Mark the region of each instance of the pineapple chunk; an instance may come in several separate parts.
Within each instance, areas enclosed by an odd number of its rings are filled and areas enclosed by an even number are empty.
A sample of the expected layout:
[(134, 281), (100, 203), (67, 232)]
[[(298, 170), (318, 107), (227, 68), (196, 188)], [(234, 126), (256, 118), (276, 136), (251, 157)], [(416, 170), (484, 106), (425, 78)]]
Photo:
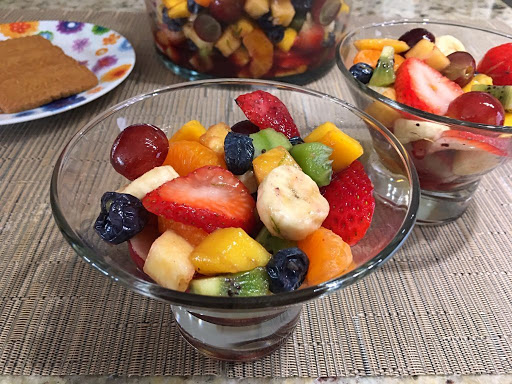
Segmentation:
[(302, 170), (287, 150), (283, 146), (278, 146), (256, 157), (253, 161), (253, 167), (256, 178), (260, 184), (271, 171), (279, 166), (283, 165), (287, 165), (295, 167), (300, 170)]
[(270, 0), (246, 0), (244, 7), (245, 12), (249, 15), (254, 19), (257, 19), (269, 12), (270, 8)]
[(241, 41), (232, 28), (226, 28), (222, 35), (218, 40), (215, 45), (223, 55), (225, 57), (229, 56), (238, 49), (241, 45)]
[(473, 77), (473, 78), (467, 85), (463, 87), (463, 91), (466, 92), (470, 92), (473, 85), (483, 84), (484, 85), (493, 85), (493, 79), (490, 77), (484, 74), (478, 74)]
[(242, 228), (221, 228), (208, 235), (193, 251), (190, 257), (191, 262), (194, 266), (196, 271), (204, 275), (212, 275), (224, 273), (234, 273), (252, 270), (257, 267), (263, 267), (267, 264), (271, 257), (264, 247), (250, 237)]
[(170, 144), (172, 142), (184, 140), (193, 141), (199, 141), (200, 137), (207, 132), (203, 125), (199, 121), (195, 120), (191, 120), (182, 126), (169, 140)]
[(242, 17), (234, 24), (233, 25), (233, 29), (234, 31), (238, 36), (243, 38), (246, 35), (251, 32), (254, 28), (254, 24), (248, 19), (244, 17)]
[(274, 19), (274, 23), (287, 27), (291, 22), (295, 14), (295, 10), (290, 0), (271, 0), (270, 6), (273, 19)]
[(355, 160), (363, 154), (363, 148), (359, 142), (343, 132), (332, 123), (330, 122), (326, 122), (315, 129), (303, 140), (307, 143), (312, 142), (319, 142), (324, 144), (333, 149), (330, 159), (333, 160), (332, 167), (334, 172), (338, 172), (346, 168)]
[(200, 137), (199, 142), (203, 145), (209, 148), (214, 151), (218, 155), (224, 155), (224, 141), (227, 135), (231, 130), (229, 126), (223, 122), (213, 125)]
[(450, 64), (450, 60), (437, 48), (435, 44), (426, 39), (422, 39), (409, 50), (405, 55), (406, 58), (416, 58), (424, 61), (428, 65), (433, 68), (439, 71), (443, 70), (445, 68)]
[(187, 2), (185, 1), (179, 3), (173, 7), (169, 9), (168, 14), (169, 18), (187, 18), (191, 15), (188, 9)]
[(190, 256), (194, 248), (184, 239), (171, 230), (167, 230), (153, 242), (143, 268), (144, 272), (160, 285), (166, 288), (184, 292), (187, 288), (190, 281), (193, 278), (195, 271), (194, 267), (190, 260)]
[(297, 36), (297, 32), (292, 28), (287, 28), (284, 33), (284, 36), (282, 40), (277, 44), (278, 48), (285, 52), (289, 51), (293, 45)]

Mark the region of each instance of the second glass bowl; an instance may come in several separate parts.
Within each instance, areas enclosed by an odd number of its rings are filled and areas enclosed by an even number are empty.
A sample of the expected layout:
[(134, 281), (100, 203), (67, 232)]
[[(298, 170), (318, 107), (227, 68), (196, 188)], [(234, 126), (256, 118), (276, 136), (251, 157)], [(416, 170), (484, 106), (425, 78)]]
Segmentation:
[(340, 45), (337, 57), (337, 63), (344, 80), (348, 84), (355, 104), (396, 134), (409, 153), (418, 173), (421, 187), (421, 198), (417, 224), (442, 224), (455, 220), (464, 213), (483, 176), (505, 162), (512, 157), (512, 127), (493, 126), (462, 121), (425, 112), (398, 102), (384, 96), (368, 86), (355, 79), (349, 71), (357, 51), (354, 45), (355, 41), (361, 39), (386, 38), (397, 39), (406, 32), (415, 28), (424, 28), (436, 36), (451, 35), (462, 41), (466, 49), (478, 62), (490, 48), (503, 44), (512, 42), (512, 36), (499, 32), (452, 22), (425, 20), (402, 20), (366, 25), (349, 32)]
[(166, 66), (177, 74), (190, 80), (217, 77), (230, 77), (274, 79), (299, 84), (305, 84), (325, 74), (335, 62), (335, 50), (347, 25), (350, 9), (350, 0), (145, 0), (157, 52)]

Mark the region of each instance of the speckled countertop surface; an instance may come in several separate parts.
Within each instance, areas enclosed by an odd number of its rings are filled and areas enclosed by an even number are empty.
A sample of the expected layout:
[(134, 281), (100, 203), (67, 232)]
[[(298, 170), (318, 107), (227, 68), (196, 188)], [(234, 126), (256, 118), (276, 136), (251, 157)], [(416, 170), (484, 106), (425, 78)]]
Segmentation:
[[(33, 384), (88, 383), (169, 384), (187, 383), (210, 384), (224, 383), (267, 384), (281, 383), (290, 384), (323, 383), (356, 384), (396, 384), (400, 383), (451, 384), (463, 383), (468, 384), (512, 384), (512, 375), (490, 376), (417, 376), (406, 378), (373, 377), (368, 378), (272, 379), (225, 379), (221, 377), (132, 377), (128, 378), (107, 376), (102, 377), (90, 376), (55, 377), (27, 376), (18, 377), (10, 376), (0, 376), (0, 384), (12, 383), (17, 384), (26, 383)], [(462, 17), (480, 20), (500, 20), (512, 27), (512, 8), (502, 1), (498, 0), (454, 0), (450, 1), (438, 0), (429, 1), (421, 0), (367, 0), (354, 2), (353, 11), (353, 16), (364, 15), (373, 15), (388, 18), (403, 18), (426, 17), (436, 19), (454, 19)], [(0, 0), (0, 16), (3, 9), (9, 8), (26, 9), (85, 9), (127, 11), (131, 12), (144, 11), (144, 0)]]

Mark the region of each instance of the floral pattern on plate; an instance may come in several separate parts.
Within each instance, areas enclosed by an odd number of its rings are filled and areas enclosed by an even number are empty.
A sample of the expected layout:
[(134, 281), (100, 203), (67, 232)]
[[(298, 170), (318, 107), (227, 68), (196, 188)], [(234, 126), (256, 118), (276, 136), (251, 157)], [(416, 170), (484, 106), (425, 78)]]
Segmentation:
[(99, 84), (94, 88), (66, 98), (54, 101), (41, 107), (13, 114), (0, 114), (0, 125), (12, 124), (41, 118), (63, 112), (80, 106), (100, 97), (113, 89), (126, 79), (134, 67), (135, 61), (135, 53), (129, 41), (117, 32), (103, 26), (75, 21), (51, 20), (26, 21), (4, 24), (0, 24), (0, 41), (15, 38), (32, 35), (40, 35), (59, 47), (68, 55), (72, 57), (95, 73), (99, 80)]

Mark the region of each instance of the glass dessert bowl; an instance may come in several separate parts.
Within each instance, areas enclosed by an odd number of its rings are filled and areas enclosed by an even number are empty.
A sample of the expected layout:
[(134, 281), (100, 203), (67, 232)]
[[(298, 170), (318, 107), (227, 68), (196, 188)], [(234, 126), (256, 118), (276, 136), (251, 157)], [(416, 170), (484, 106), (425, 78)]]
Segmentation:
[[(200, 81), (176, 85), (132, 98), (102, 113), (81, 129), (64, 149), (56, 165), (51, 181), (51, 203), (55, 219), (65, 238), (82, 258), (100, 271), (133, 291), (170, 304), (180, 332), (191, 345), (211, 357), (227, 360), (252, 360), (271, 353), (292, 333), (302, 311), (303, 303), (349, 285), (370, 273), (392, 256), (405, 240), (412, 229), (419, 202), (419, 186), (415, 172), (404, 149), (389, 132), (362, 112), (340, 100), (321, 93), (279, 83), (250, 80), (225, 79)], [(126, 180), (113, 169), (110, 162), (110, 150), (121, 128), (143, 122), (158, 126), (169, 136), (190, 119), (197, 119), (207, 126), (222, 121), (232, 125), (245, 118), (234, 101), (240, 94), (263, 89), (276, 96), (287, 105), (302, 136), (328, 119), (360, 142), (364, 149), (364, 155), (359, 158), (374, 186), (375, 208), (371, 224), (363, 239), (352, 247), (353, 262), (342, 275), (328, 281), (289, 292), (253, 297), (217, 297), (200, 295), (168, 289), (156, 284), (142, 272), (132, 260), (127, 244), (111, 245), (101, 239), (93, 227), (99, 212), (99, 201), (105, 191), (114, 191), (126, 184)], [(376, 145), (387, 148), (386, 156), (375, 150)], [(198, 100), (194, 105), (187, 100)]]
[[(418, 224), (441, 224), (455, 220), (464, 213), (483, 176), (508, 160), (512, 155), (512, 112), (507, 112), (506, 102), (492, 97), (497, 106), (491, 105), (492, 114), (497, 107), (501, 109), (496, 115), (503, 115), (502, 124), (477, 122), (489, 111), (487, 102), (478, 102), (475, 107), (467, 96), (484, 93), (479, 91), (492, 92), (493, 77), (500, 90), (506, 90), (508, 81), (496, 81), (494, 74), (484, 75), (482, 61), (492, 47), (511, 47), (512, 36), (500, 32), (449, 22), (426, 20), (403, 20), (367, 25), (349, 32), (340, 45), (337, 55), (337, 64), (349, 88), (356, 105), (391, 130), (408, 151), (415, 166), (420, 180), (421, 194)], [(363, 39), (400, 39), (404, 42), (412, 37), (408, 52), (395, 53), (394, 81), (384, 87), (372, 86), (372, 80), (359, 81), (350, 70), (361, 57), (361, 47), (357, 41)], [(425, 73), (416, 75), (409, 68), (417, 66), (419, 59), (438, 73), (450, 78), (448, 87), (457, 86), (455, 99), (451, 96), (447, 112), (436, 114), (428, 112), (429, 106), (413, 108), (415, 101), (409, 101), (403, 90), (404, 72), (410, 72), (410, 78), (425, 79)], [(466, 51), (475, 58), (472, 64), (464, 64), (454, 72), (450, 72), (462, 55), (467, 60), (468, 54), (454, 51)], [(413, 50), (420, 40), (424, 46), (429, 46), (433, 55), (429, 56), (419, 49)], [(436, 94), (431, 98), (425, 97), (427, 104), (439, 104), (435, 99), (445, 97)], [(465, 109), (465, 122), (460, 115), (458, 109)], [(404, 62), (410, 64), (406, 70), (400, 69)]]
[(350, 14), (350, 0), (172, 0), (145, 0), (157, 52), (164, 64), (176, 74), (191, 80), (218, 77), (263, 78), (304, 84), (325, 74), (334, 64), (336, 45), (340, 42)]

